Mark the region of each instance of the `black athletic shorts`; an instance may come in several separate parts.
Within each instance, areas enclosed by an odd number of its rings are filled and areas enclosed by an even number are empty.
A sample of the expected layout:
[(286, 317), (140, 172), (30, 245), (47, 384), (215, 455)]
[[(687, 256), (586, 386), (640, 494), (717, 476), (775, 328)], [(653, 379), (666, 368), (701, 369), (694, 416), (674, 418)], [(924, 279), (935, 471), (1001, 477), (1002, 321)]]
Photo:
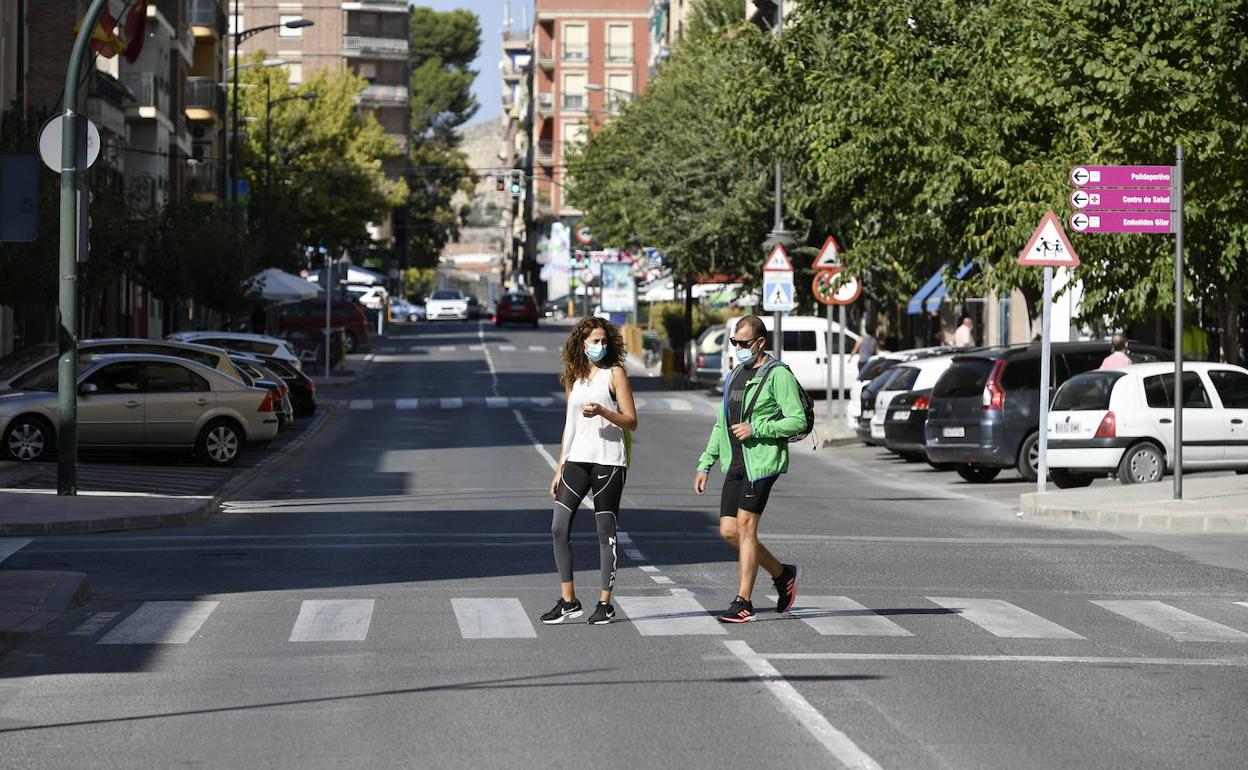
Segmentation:
[(771, 490), (779, 475), (769, 477), (750, 482), (743, 471), (730, 470), (726, 475), (721, 494), (721, 517), (736, 517), (739, 509), (758, 514), (764, 512)]

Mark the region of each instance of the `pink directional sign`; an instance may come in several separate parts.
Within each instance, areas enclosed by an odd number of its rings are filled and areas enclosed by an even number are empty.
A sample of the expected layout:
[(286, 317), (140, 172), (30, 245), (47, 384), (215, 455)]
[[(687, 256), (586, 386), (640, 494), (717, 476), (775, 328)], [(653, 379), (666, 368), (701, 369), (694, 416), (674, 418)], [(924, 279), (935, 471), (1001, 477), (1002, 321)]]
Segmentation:
[(1172, 211), (1171, 194), (1170, 188), (1144, 189), (1094, 189), (1077, 189), (1070, 194), (1069, 201), (1073, 208), (1089, 211)]
[(1174, 219), (1169, 212), (1079, 212), (1070, 215), (1069, 224), (1078, 233), (1124, 233), (1147, 234), (1171, 234)]
[(1070, 171), (1070, 181), (1078, 187), (1161, 187), (1170, 185), (1173, 177), (1173, 166), (1088, 166), (1075, 166)]

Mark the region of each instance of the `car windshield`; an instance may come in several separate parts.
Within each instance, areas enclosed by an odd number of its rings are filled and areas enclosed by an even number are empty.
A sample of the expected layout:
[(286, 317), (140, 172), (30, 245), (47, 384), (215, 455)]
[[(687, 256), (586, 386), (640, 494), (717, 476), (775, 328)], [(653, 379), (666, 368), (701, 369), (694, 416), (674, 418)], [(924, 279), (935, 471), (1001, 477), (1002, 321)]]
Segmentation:
[(11, 353), (0, 358), (0, 381), (11, 379), (29, 367), (48, 357), (57, 354), (57, 347), (55, 343), (45, 343)]
[(892, 378), (888, 383), (887, 390), (894, 391), (907, 391), (912, 389), (919, 376), (921, 370), (915, 367), (907, 366), (900, 366), (895, 368)]
[(1124, 372), (1106, 371), (1098, 371), (1074, 376), (1060, 387), (1055, 395), (1052, 407), (1053, 411), (1103, 411), (1109, 408), (1110, 398), (1114, 383), (1123, 376)]
[(891, 367), (896, 366), (898, 362), (894, 359), (880, 358), (876, 357), (870, 361), (860, 375), (858, 379), (863, 382), (876, 378), (882, 372)]
[[(43, 391), (56, 391), (58, 386), (58, 360), (55, 356), (19, 378), (12, 381), (11, 386), (14, 390)], [(80, 357), (78, 363), (78, 371), (81, 372), (93, 363), (92, 358)]]
[(461, 293), (457, 290), (437, 290), (433, 294), (430, 299), (437, 300), (459, 300), (463, 298)]

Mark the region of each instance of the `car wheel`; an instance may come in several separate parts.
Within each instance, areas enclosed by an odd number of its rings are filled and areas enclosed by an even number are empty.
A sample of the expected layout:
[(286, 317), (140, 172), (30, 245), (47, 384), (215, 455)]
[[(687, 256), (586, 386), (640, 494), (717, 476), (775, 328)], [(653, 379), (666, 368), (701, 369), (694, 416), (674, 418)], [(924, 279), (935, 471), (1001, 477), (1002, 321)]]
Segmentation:
[(31, 462), (52, 459), (55, 455), (55, 443), (53, 429), (45, 420), (34, 416), (23, 416), (15, 419), (6, 430), (3, 437), (4, 455), (10, 459), (25, 462)]
[(1020, 475), (1026, 481), (1033, 482), (1038, 479), (1039, 453), (1039, 435), (1038, 431), (1027, 436), (1020, 447), (1016, 463), (1016, 467)]
[(354, 353), (358, 346), (358, 337), (353, 331), (346, 331), (345, 336), (345, 353), (349, 354)]
[(222, 467), (232, 465), (240, 457), (244, 438), (237, 424), (229, 420), (216, 420), (211, 422), (202, 430), (196, 445), (196, 452), (199, 457), (210, 465)]
[(1151, 483), (1161, 480), (1165, 472), (1165, 460), (1161, 449), (1154, 444), (1145, 442), (1134, 446), (1127, 450), (1119, 464), (1117, 476), (1120, 483), (1125, 484)]
[(1074, 473), (1066, 469), (1050, 469), (1049, 473), (1049, 477), (1059, 489), (1081, 488), (1089, 486), (1095, 479), (1094, 475), (1083, 473)]
[(989, 467), (970, 464), (961, 464), (956, 469), (957, 474), (966, 481), (972, 483), (986, 483), (992, 481), (999, 474), (1001, 469), (996, 467)]

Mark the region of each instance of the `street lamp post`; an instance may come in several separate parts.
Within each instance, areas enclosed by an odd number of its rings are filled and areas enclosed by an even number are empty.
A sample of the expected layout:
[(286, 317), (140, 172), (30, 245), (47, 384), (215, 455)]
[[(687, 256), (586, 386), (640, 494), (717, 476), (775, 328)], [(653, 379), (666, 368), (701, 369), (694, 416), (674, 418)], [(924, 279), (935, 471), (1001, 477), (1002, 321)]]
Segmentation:
[[(764, 242), (764, 253), (769, 254), (778, 244), (787, 249), (796, 242), (784, 226), (783, 215), (783, 167), (781, 159), (776, 160), (774, 175), (774, 228)], [(779, 360), (782, 356), (782, 342), (783, 338), (782, 327), (783, 312), (777, 310), (774, 314), (773, 345), (773, 355)], [(775, 0), (775, 15), (774, 34), (779, 40), (783, 27), (783, 0)]]
[[(601, 84), (593, 83), (587, 83), (584, 88), (591, 91), (602, 91), (608, 93), (622, 94), (628, 102), (636, 101), (639, 95), (634, 92), (622, 89), (615, 88)], [(608, 106), (604, 111), (611, 112)]]
[[(233, 32), (233, 61), (232, 92), (232, 131), (230, 139), (230, 164), (229, 201), (233, 212), (237, 199), (238, 155), (238, 136), (239, 128), (238, 95), (239, 49), (240, 43), (263, 31), (280, 28), (295, 29), (313, 26), (315, 22), (306, 18), (297, 18), (283, 23), (263, 25)], [(238, 18), (236, 1), (234, 11), (234, 19)]]

